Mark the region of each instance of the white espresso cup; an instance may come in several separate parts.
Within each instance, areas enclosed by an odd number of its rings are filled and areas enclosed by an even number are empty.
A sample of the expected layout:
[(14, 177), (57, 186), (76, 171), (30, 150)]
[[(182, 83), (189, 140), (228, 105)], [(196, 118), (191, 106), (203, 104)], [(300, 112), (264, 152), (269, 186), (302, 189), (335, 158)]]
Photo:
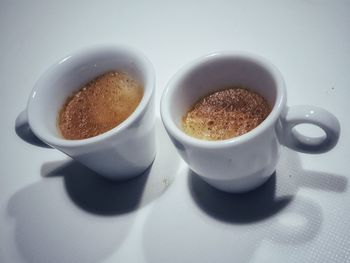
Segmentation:
[[(155, 82), (155, 74), (151, 62), (142, 54), (138, 51), (126, 46), (102, 45), (84, 49), (65, 57), (52, 65), (37, 81), (30, 95), (27, 107), (27, 118), (30, 128), (36, 136), (47, 144), (59, 150), (100, 174), (111, 179), (127, 179), (142, 173), (150, 166), (155, 157), (155, 109), (154, 104)], [(129, 74), (143, 85), (144, 92), (143, 97), (134, 112), (124, 121), (111, 130), (91, 138), (76, 140), (68, 140), (61, 137), (57, 124), (58, 114), (67, 98), (89, 81), (108, 71), (122, 71)]]
[[(245, 52), (222, 52), (208, 55), (198, 59), (184, 67), (172, 78), (165, 89), (161, 99), (161, 117), (168, 134), (181, 156), (191, 169), (209, 184), (221, 190), (229, 192), (243, 192), (251, 190), (263, 184), (275, 171), (282, 145), (301, 152), (314, 153), (319, 153), (328, 151), (337, 143), (340, 132), (340, 126), (336, 117), (322, 108), (311, 106), (300, 106), (286, 107), (286, 101), (287, 95), (284, 81), (279, 70), (264, 58)], [(242, 85), (262, 95), (272, 107), (272, 111), (264, 121), (254, 129), (243, 135), (226, 140), (212, 141), (201, 140), (187, 135), (181, 128), (182, 118), (197, 101), (209, 93), (220, 89)], [(297, 125), (307, 123), (318, 126), (325, 132), (325, 136), (316, 138), (303, 135), (293, 128)]]

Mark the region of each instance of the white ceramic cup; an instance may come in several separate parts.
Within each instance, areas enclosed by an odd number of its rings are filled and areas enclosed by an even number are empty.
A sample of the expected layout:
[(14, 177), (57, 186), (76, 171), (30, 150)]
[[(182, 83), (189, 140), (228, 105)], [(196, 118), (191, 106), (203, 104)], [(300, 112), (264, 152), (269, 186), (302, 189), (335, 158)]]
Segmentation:
[[(138, 51), (126, 46), (102, 45), (84, 49), (65, 57), (52, 65), (37, 81), (30, 95), (27, 107), (27, 118), (31, 129), (37, 137), (49, 145), (65, 153), (74, 159), (100, 174), (111, 179), (127, 179), (142, 173), (150, 166), (155, 157), (155, 109), (154, 104), (155, 82), (155, 74), (151, 62), (142, 54)], [(57, 116), (65, 101), (72, 93), (91, 80), (104, 73), (113, 70), (127, 72), (143, 85), (144, 91), (143, 97), (136, 109), (127, 119), (113, 129), (94, 137), (80, 140), (67, 140), (60, 135), (57, 125)]]
[[(284, 81), (278, 69), (265, 59), (250, 53), (240, 52), (222, 52), (208, 55), (198, 59), (184, 67), (171, 79), (164, 91), (161, 100), (161, 116), (167, 132), (178, 151), (184, 160), (194, 172), (200, 176), (209, 184), (221, 190), (229, 192), (243, 192), (251, 190), (261, 185), (274, 173), (279, 157), (280, 147), (284, 145), (298, 151), (312, 153), (320, 153), (330, 150), (338, 141), (340, 130), (339, 122), (332, 114), (322, 108), (311, 106), (286, 107), (286, 90)], [(183, 132), (181, 128), (182, 118), (198, 99), (213, 91), (223, 88), (237, 85), (247, 87), (264, 96), (273, 108), (270, 114), (258, 127), (243, 135), (230, 139), (218, 141), (205, 141), (190, 136)], [(313, 124), (321, 128), (327, 136), (316, 138), (304, 136), (292, 128), (301, 123)]]

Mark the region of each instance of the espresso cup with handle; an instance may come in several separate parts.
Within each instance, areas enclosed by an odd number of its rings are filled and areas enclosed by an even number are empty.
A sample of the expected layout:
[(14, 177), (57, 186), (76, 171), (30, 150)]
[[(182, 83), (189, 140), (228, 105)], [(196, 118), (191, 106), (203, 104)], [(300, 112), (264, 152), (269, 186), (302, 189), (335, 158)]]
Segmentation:
[[(198, 59), (182, 68), (168, 83), (161, 98), (161, 117), (168, 134), (180, 154), (191, 170), (197, 174), (209, 184), (221, 190), (234, 193), (245, 192), (253, 189), (263, 184), (275, 171), (281, 147), (286, 146), (294, 150), (306, 153), (319, 153), (328, 151), (336, 145), (340, 132), (340, 126), (336, 117), (324, 109), (313, 106), (293, 106), (289, 108), (286, 104), (287, 96), (285, 83), (279, 70), (267, 60), (259, 56), (244, 52), (222, 52), (211, 54)], [(272, 107), (272, 111), (262, 123), (252, 130), (240, 136), (224, 140), (210, 141), (198, 139), (186, 134), (181, 127), (182, 118), (199, 99), (216, 90), (235, 86), (243, 86), (262, 95)], [(325, 132), (325, 136), (316, 138), (305, 136), (293, 128), (299, 124), (312, 124), (317, 126)]]
[[(152, 163), (156, 155), (155, 140), (155, 109), (154, 104), (155, 82), (155, 74), (151, 62), (140, 52), (128, 46), (110, 45), (100, 45), (80, 50), (61, 59), (48, 68), (35, 84), (28, 101), (26, 113), (26, 119), (32, 131), (40, 140), (64, 153), (103, 176), (115, 180), (131, 178), (144, 172)], [(123, 71), (137, 80), (142, 84), (144, 91), (142, 99), (133, 113), (124, 121), (109, 131), (88, 139), (72, 140), (64, 139), (60, 134), (57, 124), (58, 114), (67, 98), (89, 81), (108, 71)]]

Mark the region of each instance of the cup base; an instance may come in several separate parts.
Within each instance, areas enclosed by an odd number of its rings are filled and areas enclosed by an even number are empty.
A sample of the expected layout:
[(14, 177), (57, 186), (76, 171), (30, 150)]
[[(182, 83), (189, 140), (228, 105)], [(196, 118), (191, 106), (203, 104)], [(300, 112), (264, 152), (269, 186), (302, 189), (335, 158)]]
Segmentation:
[(261, 186), (270, 178), (273, 173), (273, 172), (257, 177), (255, 174), (248, 177), (243, 178), (226, 180), (216, 179), (200, 176), (203, 180), (213, 187), (219, 190), (230, 193), (243, 193), (251, 191)]
[(152, 157), (151, 161), (148, 166), (139, 169), (135, 172), (129, 173), (118, 173), (118, 171), (117, 171), (114, 173), (107, 173), (109, 174), (103, 173), (97, 173), (104, 178), (113, 182), (125, 181), (131, 179), (135, 178), (147, 172), (151, 169), (153, 164), (155, 160), (156, 154), (154, 154), (153, 159)]

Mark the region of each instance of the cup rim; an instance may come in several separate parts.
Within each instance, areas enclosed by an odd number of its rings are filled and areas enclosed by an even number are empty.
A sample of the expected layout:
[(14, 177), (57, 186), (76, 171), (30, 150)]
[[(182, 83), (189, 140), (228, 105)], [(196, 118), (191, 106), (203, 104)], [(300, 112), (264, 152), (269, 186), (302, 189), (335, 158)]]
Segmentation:
[[(115, 135), (127, 129), (145, 110), (154, 93), (155, 81), (155, 73), (154, 68), (150, 60), (140, 51), (130, 46), (122, 44), (99, 44), (88, 47), (81, 48), (59, 59), (50, 65), (37, 80), (29, 96), (27, 104), (27, 118), (31, 129), (37, 137), (49, 145), (54, 146), (69, 148), (84, 146), (91, 146)], [(41, 129), (35, 125), (31, 118), (33, 118), (31, 109), (33, 104), (35, 101), (35, 96), (38, 90), (44, 87), (39, 83), (48, 76), (55, 73), (65, 66), (68, 60), (70, 61), (78, 59), (81, 57), (95, 55), (101, 52), (105, 52), (107, 51), (112, 53), (116, 51), (120, 52), (120, 51), (129, 53), (138, 58), (140, 62), (144, 65), (146, 72), (147, 79), (144, 85), (149, 88), (144, 88), (144, 94), (139, 104), (134, 111), (128, 118), (118, 125), (110, 130), (90, 138), (74, 140), (70, 140), (47, 133), (43, 133)]]
[[(162, 120), (167, 131), (177, 140), (182, 143), (196, 147), (212, 149), (231, 147), (235, 145), (239, 145), (251, 140), (268, 129), (272, 125), (277, 121), (286, 104), (286, 89), (284, 80), (279, 70), (273, 64), (263, 57), (246, 51), (218, 51), (200, 57), (184, 65), (170, 80), (163, 91), (160, 108)], [(267, 70), (276, 83), (276, 91), (277, 89), (276, 99), (271, 112), (265, 120), (252, 130), (242, 135), (224, 140), (214, 140), (210, 141), (197, 138), (191, 136), (182, 131), (171, 117), (169, 105), (172, 98), (172, 93), (177, 86), (179, 82), (185, 78), (189, 72), (191, 72), (203, 64), (211, 63), (221, 59), (242, 59), (247, 60), (259, 65)]]

